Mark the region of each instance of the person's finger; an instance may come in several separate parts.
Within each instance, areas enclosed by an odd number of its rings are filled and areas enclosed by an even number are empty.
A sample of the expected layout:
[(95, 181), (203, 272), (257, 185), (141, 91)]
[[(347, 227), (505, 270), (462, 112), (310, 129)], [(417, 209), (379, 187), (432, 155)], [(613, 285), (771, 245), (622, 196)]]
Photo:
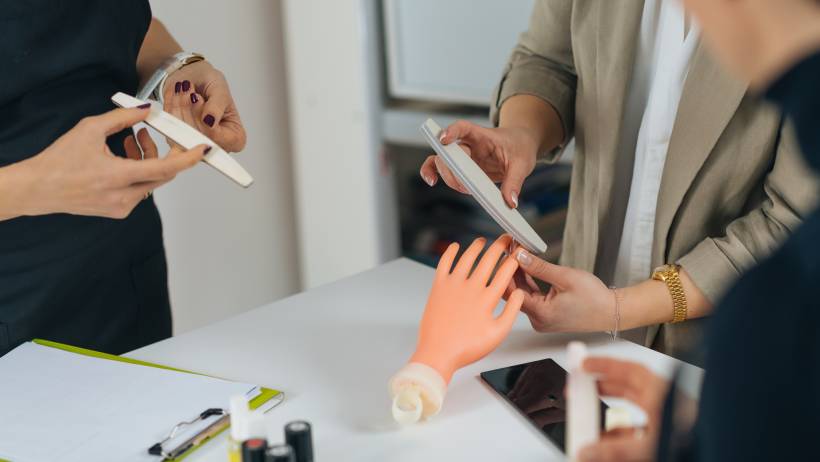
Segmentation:
[(469, 194), (469, 192), (457, 179), (446, 165), (444, 161), (437, 156), (435, 156), (434, 160), (436, 168), (439, 174), (443, 180), (451, 189), (455, 190), (464, 194)]
[(524, 161), (520, 160), (511, 160), (507, 166), (507, 170), (501, 185), (501, 191), (505, 201), (510, 208), (517, 208), (519, 204), (519, 197), (525, 178), (531, 173), (531, 169)]
[(125, 138), (124, 143), (124, 148), (128, 159), (137, 160), (141, 160), (142, 156), (141, 152), (134, 136), (130, 135)]
[(205, 87), (204, 92), (205, 101), (203, 111), (202, 122), (211, 129), (216, 128), (221, 122), (224, 114), (233, 103), (233, 99), (226, 81), (220, 79), (213, 82), (209, 85)]
[(518, 261), (522, 270), (527, 274), (535, 278), (556, 286), (563, 288), (567, 287), (570, 279), (568, 273), (569, 269), (564, 267), (547, 262), (533, 255), (524, 249), (520, 247), (515, 250), (515, 257)]
[(220, 123), (213, 130), (206, 126), (204, 131), (208, 135), (224, 149), (229, 152), (239, 153), (244, 149), (247, 142), (247, 135), (244, 127), (239, 117), (234, 108), (232, 108), (224, 114)]
[(464, 120), (458, 120), (442, 131), (439, 136), (439, 141), (445, 145), (450, 144), (461, 139), (467, 139), (473, 137), (476, 131), (483, 129), (483, 127)]
[(460, 278), (466, 279), (473, 268), (476, 260), (486, 245), (486, 239), (482, 238), (476, 238), (473, 242), (465, 251), (458, 260), (452, 274)]
[(584, 447), (579, 451), (578, 458), (579, 462), (634, 462), (651, 460), (651, 455), (646, 454), (645, 442), (639, 439), (632, 437), (617, 437), (613, 438), (602, 439), (591, 445)]
[(168, 180), (175, 177), (180, 172), (192, 167), (202, 160), (204, 154), (211, 148), (205, 145), (201, 145), (190, 150), (167, 156), (163, 158), (150, 159), (131, 163), (127, 175), (128, 183), (132, 184)]
[(632, 401), (641, 408), (645, 409), (652, 404), (652, 394), (659, 391), (653, 387), (648, 387), (649, 384), (660, 379), (645, 367), (637, 363), (609, 358), (591, 357), (584, 360), (584, 369), (588, 372), (599, 376), (598, 384), (601, 395), (623, 398)]
[(513, 258), (508, 257), (503, 260), (503, 262), (496, 272), (488, 288), (493, 297), (501, 297), (504, 290), (512, 279), (519, 266), (517, 261)]
[(153, 193), (157, 189), (166, 184), (174, 178), (166, 179), (148, 182), (138, 183), (132, 185), (128, 187), (129, 194), (131, 194), (139, 200), (145, 199), (148, 194)]
[(517, 290), (512, 292), (512, 293), (502, 312), (497, 319), (497, 328), (501, 330), (502, 335), (506, 335), (510, 330), (514, 324), (523, 302), (524, 294), (521, 290)]
[(123, 108), (119, 108), (100, 115), (89, 117), (83, 120), (82, 124), (87, 124), (94, 129), (98, 130), (106, 137), (119, 132), (134, 125), (144, 120), (149, 114), (150, 103), (146, 103), (140, 107), (127, 109)]
[(199, 94), (192, 90), (190, 94), (189, 93), (189, 98), (191, 105), (192, 126), (193, 126), (204, 133), (205, 127), (204, 122), (202, 122), (202, 113), (203, 115), (205, 101), (203, 96)]
[(505, 233), (493, 242), (484, 254), (470, 277), (483, 285), (487, 285), (493, 271), (498, 265), (499, 260), (504, 252), (509, 249), (512, 238)]
[(432, 187), (437, 183), (439, 178), (435, 163), (435, 155), (429, 155), (425, 160), (422, 165), (420, 169), (420, 174), (422, 178), (428, 185)]
[(449, 275), (453, 266), (454, 261), (458, 253), (459, 247), (459, 243), (451, 243), (442, 255), (437, 266), (436, 273), (436, 277), (439, 278)]
[(155, 143), (146, 128), (143, 128), (137, 132), (137, 138), (140, 146), (143, 152), (143, 159), (153, 159), (158, 158), (158, 149)]

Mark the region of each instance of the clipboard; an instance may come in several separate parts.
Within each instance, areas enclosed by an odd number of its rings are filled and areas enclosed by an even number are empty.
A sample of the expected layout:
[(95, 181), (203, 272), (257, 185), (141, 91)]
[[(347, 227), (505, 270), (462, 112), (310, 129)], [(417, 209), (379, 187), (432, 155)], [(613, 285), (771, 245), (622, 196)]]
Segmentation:
[[(217, 378), (209, 375), (129, 358), (109, 354), (41, 339), (35, 339), (31, 342), (41, 346), (53, 348), (80, 355), (101, 359), (173, 371), (188, 374)], [(249, 400), (249, 406), (251, 410), (265, 409), (269, 410), (281, 403), (284, 399), (284, 392), (277, 390), (263, 387), (259, 387), (260, 393), (253, 399)], [(155, 459), (158, 461), (162, 460), (172, 462), (181, 461), (201, 447), (214, 437), (220, 434), (230, 427), (226, 424), (221, 428), (210, 431), (208, 435), (204, 435), (196, 444), (175, 458), (171, 459)], [(146, 441), (146, 450), (154, 443)], [(169, 422), (170, 429), (176, 422)], [(10, 462), (1, 459), (0, 462)]]

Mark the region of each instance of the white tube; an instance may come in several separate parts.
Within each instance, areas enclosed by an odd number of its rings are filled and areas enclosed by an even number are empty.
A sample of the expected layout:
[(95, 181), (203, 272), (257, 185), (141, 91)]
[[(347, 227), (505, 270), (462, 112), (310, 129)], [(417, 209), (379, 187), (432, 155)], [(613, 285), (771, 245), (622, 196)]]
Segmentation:
[(569, 371), (567, 389), (567, 419), (566, 450), (570, 461), (576, 461), (578, 453), (584, 447), (597, 441), (600, 436), (600, 405), (595, 377), (583, 370), (582, 366), (587, 354), (586, 346), (581, 342), (570, 342), (567, 349)]
[(439, 373), (434, 369), (424, 364), (418, 363), (408, 363), (390, 379), (389, 388), (392, 401), (392, 413), (395, 420), (401, 424), (411, 424), (432, 417), (440, 411), (446, 391), (446, 383)]

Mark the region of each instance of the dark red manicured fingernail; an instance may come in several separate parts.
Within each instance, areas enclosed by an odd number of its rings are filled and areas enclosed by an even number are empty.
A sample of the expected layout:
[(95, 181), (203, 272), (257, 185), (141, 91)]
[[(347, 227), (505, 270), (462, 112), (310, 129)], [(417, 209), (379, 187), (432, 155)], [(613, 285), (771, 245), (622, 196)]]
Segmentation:
[(203, 120), (205, 124), (209, 126), (209, 127), (213, 127), (215, 123), (215, 118), (211, 115), (209, 114), (205, 116)]
[(150, 107), (151, 107), (151, 103), (145, 103), (140, 105), (136, 107), (138, 108), (141, 109), (146, 109)]
[(191, 96), (191, 101), (194, 105), (195, 104), (198, 102), (198, 98), (197, 95), (192, 93)]
[(182, 89), (182, 83), (180, 82), (176, 82), (175, 85), (174, 89), (175, 93), (180, 93), (180, 92)]
[(212, 147), (211, 146), (207, 146), (204, 151), (204, 154), (208, 154), (212, 149)]
[(190, 81), (186, 80), (182, 82), (182, 90), (185, 92), (189, 91), (191, 86), (191, 85)]

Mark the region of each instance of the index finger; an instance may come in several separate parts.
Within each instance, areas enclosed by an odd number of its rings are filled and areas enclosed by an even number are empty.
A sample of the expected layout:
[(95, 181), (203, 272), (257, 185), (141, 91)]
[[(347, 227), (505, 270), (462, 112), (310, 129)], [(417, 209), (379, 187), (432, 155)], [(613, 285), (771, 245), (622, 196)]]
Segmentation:
[(449, 144), (458, 140), (468, 139), (484, 128), (474, 123), (463, 120), (458, 120), (449, 126), (441, 132), (439, 139), (442, 144)]
[(146, 103), (145, 107), (129, 108), (119, 108), (100, 115), (91, 117), (90, 119), (94, 125), (102, 130), (106, 136), (110, 136), (145, 120), (149, 113), (150, 104)]
[(646, 407), (647, 392), (654, 393), (654, 389), (649, 386), (656, 378), (652, 372), (641, 364), (609, 358), (595, 357), (589, 357), (584, 362), (584, 369), (588, 372), (599, 375), (599, 386), (603, 395), (607, 396), (622, 397), (634, 402), (640, 406)]
[(204, 154), (211, 148), (205, 145), (201, 145), (193, 149), (171, 154), (163, 158), (155, 158), (131, 163), (128, 174), (129, 183), (132, 184), (167, 180), (173, 177), (182, 171), (192, 167), (202, 160)]

